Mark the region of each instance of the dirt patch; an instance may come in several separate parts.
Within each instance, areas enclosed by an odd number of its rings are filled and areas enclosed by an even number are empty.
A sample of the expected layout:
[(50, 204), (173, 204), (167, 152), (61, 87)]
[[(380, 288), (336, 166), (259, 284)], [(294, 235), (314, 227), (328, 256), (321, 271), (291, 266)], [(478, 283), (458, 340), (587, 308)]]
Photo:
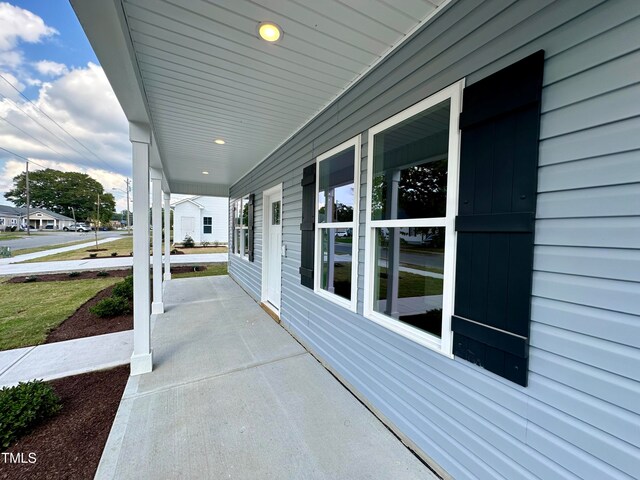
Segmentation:
[(50, 382), (62, 400), (63, 408), (56, 416), (44, 423), (6, 450), (7, 453), (21, 454), (27, 463), (30, 454), (35, 454), (36, 463), (10, 464), (0, 457), (0, 480), (32, 479), (93, 479), (129, 375), (129, 366), (123, 366), (109, 370), (68, 377)]
[[(85, 279), (91, 279), (98, 278), (98, 271), (78, 271), (76, 276), (69, 276), (69, 273), (41, 274), (26, 276), (19, 276), (10, 278), (6, 283), (23, 283), (29, 277), (37, 276), (37, 282), (64, 281), (69, 281)], [(120, 270), (108, 270), (109, 276), (116, 277), (125, 277), (131, 274), (131, 269), (122, 269)]]
[(99, 252), (106, 251), (109, 249), (103, 248), (95, 248), (91, 249), (87, 249), (84, 251), (89, 252)]
[(97, 304), (99, 301), (111, 295), (114, 286), (110, 286), (100, 292), (91, 299), (85, 303), (66, 320), (48, 334), (45, 343), (53, 343), (68, 340), (124, 331), (133, 329), (133, 314), (131, 313), (109, 318), (100, 318), (90, 312), (90, 308)]

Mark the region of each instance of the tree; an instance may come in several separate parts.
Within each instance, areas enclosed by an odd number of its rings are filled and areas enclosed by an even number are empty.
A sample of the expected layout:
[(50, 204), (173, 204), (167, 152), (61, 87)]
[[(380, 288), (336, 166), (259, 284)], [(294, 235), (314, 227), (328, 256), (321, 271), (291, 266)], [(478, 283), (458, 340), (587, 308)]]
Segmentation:
[[(43, 208), (72, 218), (74, 208), (76, 221), (84, 221), (91, 220), (94, 216), (98, 195), (100, 195), (100, 221), (108, 223), (115, 208), (115, 199), (111, 193), (105, 193), (102, 185), (88, 175), (76, 172), (64, 172), (52, 169), (30, 172), (29, 178), (30, 194), (30, 206), (36, 208)], [(18, 207), (26, 207), (26, 189), (25, 172), (13, 178), (15, 187), (4, 194), (5, 198), (11, 201)]]

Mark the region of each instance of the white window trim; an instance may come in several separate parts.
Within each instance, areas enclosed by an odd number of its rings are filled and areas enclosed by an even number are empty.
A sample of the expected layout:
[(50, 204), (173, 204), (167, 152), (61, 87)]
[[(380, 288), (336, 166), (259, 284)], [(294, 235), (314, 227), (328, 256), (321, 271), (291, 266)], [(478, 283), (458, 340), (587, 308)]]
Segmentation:
[[(452, 347), (451, 316), (453, 311), (455, 276), (455, 257), (457, 236), (455, 230), (455, 219), (458, 207), (460, 140), (459, 119), (462, 108), (462, 94), (466, 79), (462, 79), (386, 120), (370, 128), (368, 132), (366, 218), (365, 225), (364, 316), (382, 326), (419, 344), (452, 358)], [(447, 191), (446, 210), (447, 216), (443, 218), (431, 218), (424, 220), (393, 220), (389, 221), (371, 220), (372, 208), (373, 152), (375, 135), (447, 99), (450, 99), (450, 114), (448, 156)], [(445, 247), (442, 322), (441, 338), (377, 312), (373, 310), (375, 245), (373, 232), (376, 227), (402, 226), (407, 227), (440, 225), (445, 227)]]
[[(317, 157), (316, 162), (315, 209), (315, 228), (314, 263), (314, 292), (323, 298), (355, 312), (357, 311), (358, 252), (358, 244), (360, 197), (361, 135), (357, 135)], [(318, 206), (320, 162), (329, 158), (354, 146), (354, 195), (353, 218), (351, 222), (328, 222), (320, 224), (318, 220)], [(351, 299), (349, 300), (322, 289), (320, 285), (321, 269), (321, 230), (331, 228), (352, 228), (352, 257), (351, 280)]]
[[(239, 207), (240, 217), (240, 225), (237, 225), (237, 218), (234, 213), (232, 221), (233, 231), (232, 230), (233, 238), (233, 251), (230, 253), (236, 257), (237, 257), (246, 261), (249, 261), (249, 256), (244, 254), (244, 235), (243, 230), (248, 230), (249, 226), (242, 225), (242, 213), (244, 206), (244, 199), (248, 197), (247, 195), (235, 199), (232, 202), (234, 210), (237, 203), (241, 206)], [(240, 230), (241, 234), (239, 236), (239, 243), (240, 244), (236, 245), (236, 231)], [(239, 246), (238, 253), (234, 250)]]

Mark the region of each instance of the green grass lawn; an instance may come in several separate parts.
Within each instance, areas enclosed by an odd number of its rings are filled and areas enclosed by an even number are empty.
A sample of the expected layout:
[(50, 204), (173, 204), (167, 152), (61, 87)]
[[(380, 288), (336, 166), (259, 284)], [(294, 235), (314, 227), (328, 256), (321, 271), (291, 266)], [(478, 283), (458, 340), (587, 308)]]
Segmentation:
[(430, 267), (423, 266), (410, 263), (399, 262), (401, 266), (417, 270), (427, 271), (429, 272), (441, 274), (444, 272), (442, 268)]
[(199, 277), (203, 277), (221, 275), (225, 275), (228, 273), (226, 261), (221, 263), (206, 264), (207, 269), (206, 270), (190, 272), (172, 274), (172, 279), (183, 278)]
[(0, 350), (36, 345), (44, 342), (49, 331), (59, 325), (78, 309), (84, 303), (103, 289), (123, 279), (107, 276), (106, 278), (56, 282), (12, 283), (3, 282), (0, 287)]
[[(98, 244), (98, 249), (106, 249), (103, 251), (98, 252), (97, 258), (110, 258), (112, 252), (116, 252), (121, 256), (127, 256), (133, 251), (133, 238), (128, 236), (120, 239), (102, 244)], [(95, 244), (90, 247), (54, 254), (18, 263), (28, 263), (54, 261), (73, 260), (77, 260), (87, 258), (91, 252), (86, 250), (95, 249)], [(86, 243), (92, 241), (91, 237), (86, 239), (79, 243)]]
[[(133, 236), (125, 236), (115, 241), (99, 244), (97, 248), (106, 250), (97, 252), (97, 258), (111, 258), (113, 252), (117, 252), (118, 256), (128, 256), (133, 250)], [(95, 249), (95, 244), (90, 247), (54, 254), (18, 263), (28, 263), (53, 261), (76, 260), (87, 258), (91, 252), (89, 250)], [(193, 254), (226, 253), (228, 250), (226, 246), (209, 246), (211, 247), (189, 248), (177, 248), (187, 254)], [(91, 242), (92, 238), (85, 238), (85, 240), (75, 243), (70, 244), (58, 245), (51, 247), (44, 247), (42, 250), (77, 244)], [(23, 251), (22, 253), (32, 253)]]
[(0, 232), (0, 241), (5, 240), (13, 240), (22, 238), (26, 235), (25, 234), (18, 232)]

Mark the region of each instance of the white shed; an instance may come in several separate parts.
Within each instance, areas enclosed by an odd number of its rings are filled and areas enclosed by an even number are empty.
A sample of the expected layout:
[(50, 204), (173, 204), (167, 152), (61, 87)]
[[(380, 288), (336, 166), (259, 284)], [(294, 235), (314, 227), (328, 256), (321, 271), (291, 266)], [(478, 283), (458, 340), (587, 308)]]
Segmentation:
[(194, 196), (177, 201), (173, 204), (174, 214), (174, 243), (180, 243), (189, 235), (197, 245), (205, 242), (223, 244), (227, 244), (228, 240), (227, 226), (228, 198), (224, 197)]

